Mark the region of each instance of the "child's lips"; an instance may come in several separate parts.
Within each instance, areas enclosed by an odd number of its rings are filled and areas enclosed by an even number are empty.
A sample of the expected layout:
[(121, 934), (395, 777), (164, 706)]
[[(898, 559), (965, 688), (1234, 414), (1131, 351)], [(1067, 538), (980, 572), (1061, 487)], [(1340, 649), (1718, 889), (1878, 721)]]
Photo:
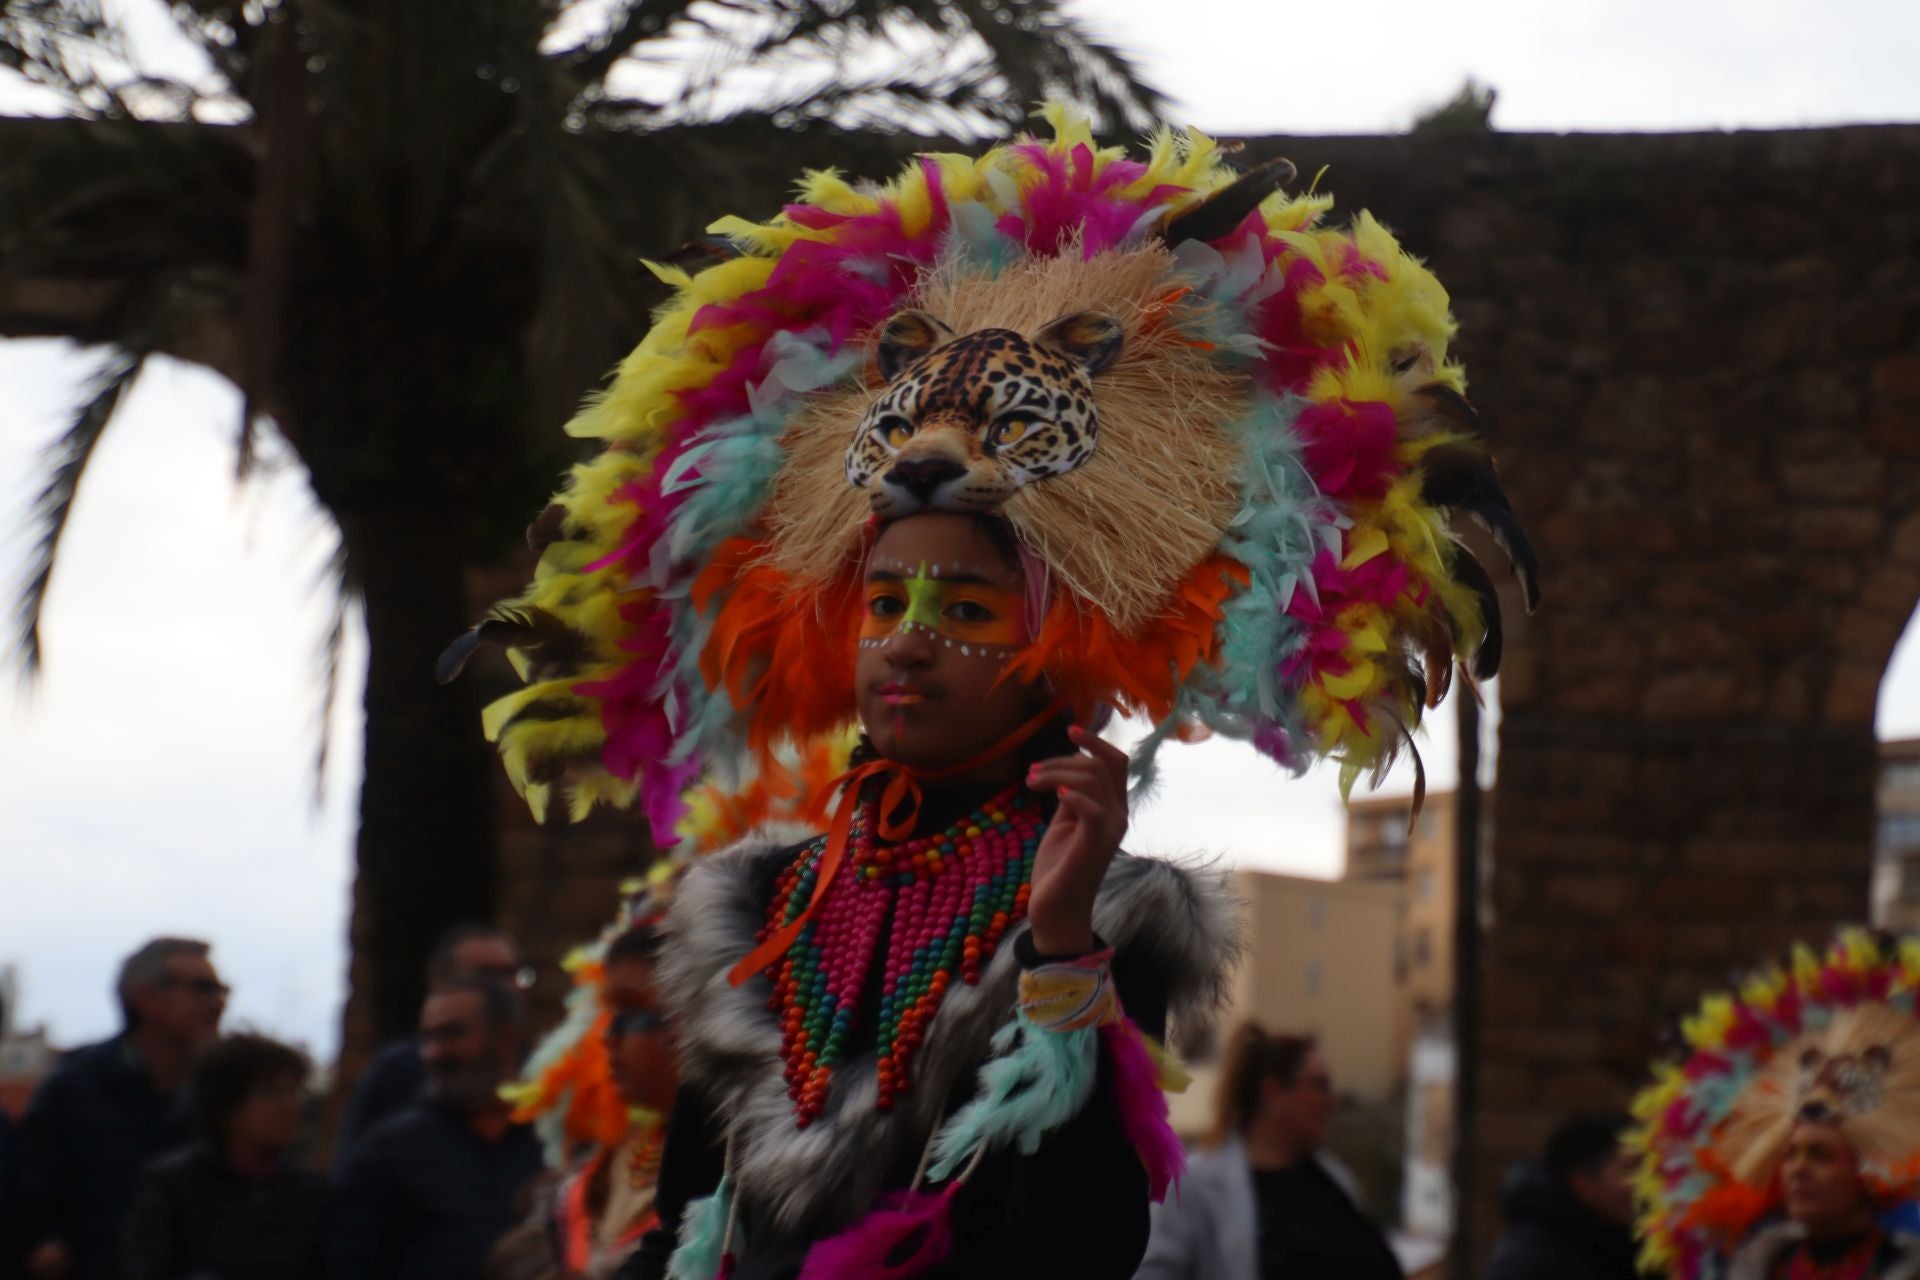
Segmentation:
[(885, 703), (891, 706), (908, 706), (917, 705), (925, 701), (925, 694), (908, 686), (897, 684), (889, 684), (882, 687), (879, 691), (880, 696)]

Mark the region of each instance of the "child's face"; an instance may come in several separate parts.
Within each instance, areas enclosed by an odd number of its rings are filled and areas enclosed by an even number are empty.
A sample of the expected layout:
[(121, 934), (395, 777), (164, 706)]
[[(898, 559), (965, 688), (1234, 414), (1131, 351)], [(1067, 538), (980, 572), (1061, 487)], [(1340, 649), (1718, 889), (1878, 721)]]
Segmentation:
[(1030, 641), (1025, 622), (1025, 578), (970, 516), (930, 512), (896, 521), (882, 532), (868, 561), (863, 625), (856, 660), (856, 685), (861, 719), (876, 749), (886, 758), (924, 770), (942, 769), (987, 752), (1039, 710), (1033, 686), (1001, 677), (1007, 661)]

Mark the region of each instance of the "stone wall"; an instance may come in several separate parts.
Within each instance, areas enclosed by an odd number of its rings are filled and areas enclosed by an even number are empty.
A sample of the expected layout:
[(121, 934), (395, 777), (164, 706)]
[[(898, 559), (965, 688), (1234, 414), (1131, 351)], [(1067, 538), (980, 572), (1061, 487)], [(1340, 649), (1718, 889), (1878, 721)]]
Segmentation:
[(1482, 1255), (1494, 1229), (1497, 1181), (1568, 1110), (1621, 1105), (1638, 1083), (1676, 1013), (1764, 953), (1866, 916), (1873, 805), (1873, 713), (1884, 664), (1920, 597), (1920, 161), (1920, 128), (1863, 128), (1789, 133), (1638, 137), (1507, 136), (1268, 142), (1312, 173), (1324, 162), (1344, 208), (1367, 202), (1449, 283), (1463, 331), (1459, 344), (1515, 503), (1539, 543), (1545, 603), (1509, 643), (1495, 796), (1491, 930), (1484, 947), (1475, 1231)]

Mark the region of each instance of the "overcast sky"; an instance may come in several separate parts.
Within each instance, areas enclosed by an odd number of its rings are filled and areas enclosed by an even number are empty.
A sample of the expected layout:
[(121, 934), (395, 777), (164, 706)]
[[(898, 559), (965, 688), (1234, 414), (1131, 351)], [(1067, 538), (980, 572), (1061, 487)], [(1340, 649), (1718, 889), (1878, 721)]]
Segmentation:
[[(63, 1043), (111, 1031), (111, 971), (131, 942), (162, 930), (209, 937), (235, 990), (233, 1017), (331, 1053), (344, 983), (344, 941), (359, 736), (358, 640), (336, 718), (336, 749), (324, 805), (312, 806), (318, 696), (312, 657), (325, 621), (315, 584), (334, 537), (294, 470), (234, 488), (232, 474), (237, 398), (218, 378), (163, 361), (147, 372), (89, 471), (46, 616), (46, 675), (31, 697), (0, 676), (0, 961), (22, 969), (25, 1022), (46, 1022)], [(1456, 0), (1445, 6), (1391, 2), (1342, 9), (1254, 0), (1104, 0), (1074, 6), (1137, 58), (1190, 122), (1215, 131), (1394, 132), (1472, 75), (1500, 90), (1493, 121), (1502, 130), (1648, 130), (1920, 120), (1920, 85), (1909, 56), (1920, 44), (1920, 4), (1897, 0), (1829, 4), (1819, 13), (1775, 0), (1681, 4), (1648, 0)], [(1342, 825), (1332, 777), (1291, 781), (1232, 743), (1168, 750), (1162, 798), (1135, 816), (1135, 847), (1224, 852), (1239, 861), (1312, 875), (1338, 874)], [(44, 448), (60, 431), (92, 359), (52, 342), (0, 342), (0, 574), (9, 588), (26, 551), (22, 532)], [(1882, 735), (1920, 734), (1920, 628), (1910, 628), (1882, 696)], [(1433, 786), (1453, 779), (1449, 714), (1425, 747)], [(20, 102), (0, 83), (0, 111)]]

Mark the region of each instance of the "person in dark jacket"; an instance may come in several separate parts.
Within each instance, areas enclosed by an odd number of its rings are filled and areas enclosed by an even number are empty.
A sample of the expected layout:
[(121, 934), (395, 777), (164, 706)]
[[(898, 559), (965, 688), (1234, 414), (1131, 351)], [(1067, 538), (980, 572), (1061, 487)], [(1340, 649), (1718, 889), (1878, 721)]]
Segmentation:
[(209, 959), (206, 942), (163, 937), (145, 944), (122, 965), (117, 986), (126, 1028), (112, 1039), (71, 1051), (35, 1093), (20, 1126), (21, 1237), (27, 1275), (34, 1280), (119, 1280), (121, 1233), (144, 1167), (153, 1157), (190, 1139), (192, 1131), (179, 1097), (195, 1053), (216, 1037), (228, 994)]
[(516, 1223), (517, 1195), (544, 1167), (540, 1142), (530, 1127), (513, 1123), (498, 1090), (515, 1069), (519, 1039), (519, 1002), (511, 989), (486, 978), (455, 978), (428, 994), (421, 1020), (422, 1059), (428, 1075), (428, 1097), (381, 1122), (357, 1145), (340, 1177), (329, 1239), (330, 1274), (338, 1280), (477, 1280), (493, 1245)]
[(1326, 1150), (1339, 1100), (1328, 1063), (1312, 1037), (1270, 1033), (1249, 1021), (1232, 1034), (1216, 1098), (1213, 1148), (1193, 1163), (1179, 1195), (1153, 1207), (1151, 1241), (1134, 1280), (1395, 1280), (1404, 1275), (1388, 1240), (1363, 1209), (1352, 1175)]
[[(335, 1172), (344, 1171), (357, 1143), (381, 1121), (421, 1101), (427, 1093), (427, 1073), (421, 1058), (421, 1043), (417, 1036), (406, 1036), (382, 1048), (359, 1077), (343, 1109), (335, 1134), (333, 1154)], [(429, 989), (461, 977), (485, 977), (522, 993), (532, 975), (521, 963), (513, 940), (489, 925), (465, 924), (449, 929), (438, 941), (429, 958), (427, 977)]]
[(1509, 1232), (1496, 1245), (1486, 1280), (1635, 1280), (1638, 1274), (1631, 1228), (1633, 1211), (1631, 1155), (1620, 1148), (1624, 1117), (1582, 1116), (1565, 1121), (1549, 1138), (1542, 1161), (1520, 1164), (1509, 1174), (1503, 1197)]
[(126, 1280), (318, 1280), (329, 1186), (323, 1174), (293, 1164), (290, 1154), (298, 1137), (309, 1064), (299, 1051), (261, 1036), (235, 1035), (215, 1045), (196, 1063), (189, 1089), (200, 1140), (149, 1165), (128, 1217), (123, 1268)]
[(0, 1280), (18, 1280), (21, 1274), (18, 1237), (19, 1193), (16, 1168), (16, 1140), (13, 1135), (10, 1117), (4, 1110), (0, 1110)]

